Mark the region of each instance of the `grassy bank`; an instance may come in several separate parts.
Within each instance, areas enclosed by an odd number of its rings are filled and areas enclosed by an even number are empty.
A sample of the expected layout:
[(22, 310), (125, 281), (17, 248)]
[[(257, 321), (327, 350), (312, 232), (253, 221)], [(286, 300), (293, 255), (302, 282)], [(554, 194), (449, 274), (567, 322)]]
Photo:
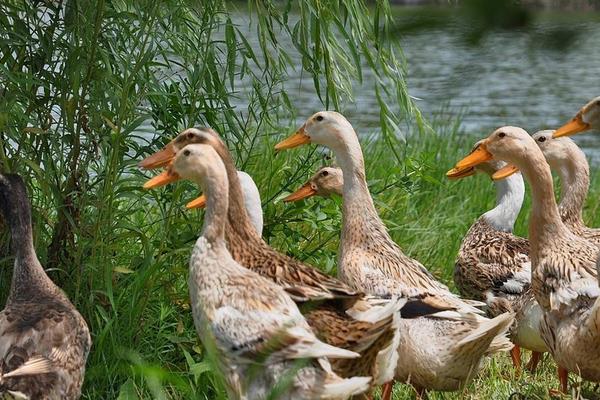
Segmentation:
[[(94, 343), (88, 360), (83, 399), (212, 399), (224, 396), (192, 324), (187, 287), (187, 260), (202, 223), (202, 211), (184, 211), (184, 204), (198, 193), (189, 182), (150, 192), (140, 189), (148, 175), (139, 171), (135, 163), (167, 142), (182, 128), (208, 124), (225, 136), (240, 168), (254, 176), (262, 196), (266, 222), (265, 237), (274, 246), (333, 274), (340, 226), (339, 200), (315, 201), (286, 206), (279, 199), (305, 181), (321, 162), (313, 147), (275, 154), (272, 145), (295, 127), (293, 122), (317, 110), (300, 110), (285, 89), (293, 68), (302, 68), (319, 108), (343, 110), (353, 104), (353, 94), (365, 73), (375, 75), (374, 86), (361, 89), (378, 93), (381, 124), (372, 131), (361, 132), (369, 178), (377, 206), (393, 236), (406, 252), (421, 261), (451, 286), (452, 264), (462, 236), (474, 219), (493, 204), (494, 192), (488, 178), (478, 177), (456, 182), (445, 181), (443, 173), (471, 148), (474, 139), (458, 131), (456, 121), (432, 122), (429, 129), (407, 95), (401, 51), (389, 36), (390, 11), (385, 1), (369, 7), (362, 1), (343, 2), (318, 0), (294, 3), (296, 20), (290, 23), (290, 4), (266, 1), (248, 2), (251, 30), (259, 38), (254, 49), (230, 16), (240, 5), (214, 0), (201, 3), (173, 1), (107, 2), (99, 0), (90, 5), (72, 2), (5, 2), (0, 5), (1, 68), (0, 73), (0, 170), (20, 173), (28, 183), (33, 206), (35, 246), (52, 279), (62, 287), (88, 321)], [(530, 390), (531, 377), (514, 378), (505, 357), (497, 357), (464, 393), (432, 398), (506, 398), (514, 392), (542, 394), (556, 385), (548, 362)], [(4, 228), (0, 234), (0, 305), (5, 303), (12, 272), (9, 235)], [(587, 215), (594, 215), (600, 183), (594, 176)], [(517, 231), (524, 235), (526, 210), (520, 217)], [(300, 66), (291, 62), (288, 51), (300, 53)], [(409, 398), (409, 391), (399, 388), (396, 398)], [(280, 44), (282, 36), (291, 39), (292, 49)], [(409, 131), (408, 140), (398, 139)]]
[[(130, 168), (131, 176), (125, 184), (130, 194), (118, 208), (119, 224), (131, 227), (123, 230), (122, 241), (116, 242), (111, 262), (117, 266), (109, 277), (112, 294), (112, 302), (102, 295), (95, 297), (93, 310), (87, 310), (97, 317), (96, 324), (104, 327), (96, 340), (87, 381), (87, 398), (97, 398), (107, 393), (124, 393), (125, 388), (143, 399), (149, 392), (156, 398), (214, 398), (218, 395), (212, 388), (215, 380), (193, 327), (187, 302), (187, 262), (190, 251), (202, 225), (203, 211), (185, 211), (184, 204), (198, 194), (198, 189), (187, 183), (179, 183), (168, 189), (144, 193), (140, 188), (145, 178), (134, 168)], [(405, 144), (395, 143), (400, 162), (384, 138), (363, 138), (362, 142), (366, 160), (367, 174), (376, 205), (393, 237), (408, 254), (419, 260), (444, 282), (452, 287), (453, 262), (464, 233), (478, 216), (493, 206), (495, 194), (492, 182), (481, 174), (456, 182), (447, 181), (443, 173), (469, 151), (475, 138), (439, 125), (437, 133), (424, 135)], [(272, 149), (275, 139), (268, 137), (257, 146), (255, 161), (246, 164), (245, 170), (253, 176), (261, 192), (265, 214), (265, 238), (276, 248), (334, 274), (341, 218), (340, 199), (322, 200), (312, 199), (292, 205), (281, 203), (280, 198), (304, 182), (320, 164), (321, 160), (308, 148), (275, 154)], [(461, 394), (432, 394), (432, 399), (505, 399), (517, 392), (516, 398), (547, 399), (548, 388), (558, 387), (553, 364), (548, 358), (534, 377), (525, 372), (520, 378), (513, 373), (509, 356), (500, 355), (487, 362), (485, 369)], [(600, 181), (593, 172), (592, 186), (585, 214), (590, 226), (600, 226), (600, 220), (589, 218), (597, 212)], [(516, 226), (517, 233), (527, 235), (528, 196)], [(411, 391), (399, 385), (394, 399), (411, 399)], [(304, 164), (300, 172), (294, 168)]]

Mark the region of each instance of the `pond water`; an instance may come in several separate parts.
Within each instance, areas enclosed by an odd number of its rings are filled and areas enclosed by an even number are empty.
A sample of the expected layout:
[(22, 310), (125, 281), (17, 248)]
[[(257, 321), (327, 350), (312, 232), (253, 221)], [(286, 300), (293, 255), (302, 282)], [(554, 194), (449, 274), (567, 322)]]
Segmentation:
[[(398, 34), (405, 57), (408, 71), (407, 82), (410, 95), (416, 98), (416, 104), (428, 120), (446, 120), (460, 119), (462, 132), (473, 136), (474, 141), (485, 136), (499, 126), (514, 125), (522, 127), (532, 134), (541, 129), (555, 128), (570, 119), (589, 99), (600, 95), (600, 12), (562, 12), (556, 11), (532, 14), (528, 24), (512, 29), (491, 29), (474, 41), (470, 21), (464, 18), (460, 12), (447, 8), (410, 7), (396, 6), (394, 10), (398, 26)], [(373, 89), (374, 79), (366, 65), (363, 71), (363, 86), (356, 84), (354, 102), (344, 104), (343, 111), (360, 134), (376, 132), (379, 128), (379, 106)], [(298, 67), (285, 82), (286, 91), (299, 110), (297, 123), (302, 123), (307, 116), (323, 108), (314, 91), (312, 78)], [(233, 22), (246, 34), (246, 38), (260, 59), (260, 48), (254, 24), (248, 14), (240, 11), (232, 15)], [(577, 135), (576, 139), (594, 164), (600, 165), (600, 134)], [(294, 64), (301, 65), (300, 57), (286, 35), (279, 39), (281, 44), (289, 49), (288, 53)], [(245, 96), (230, 99), (234, 107), (243, 113), (247, 106)], [(149, 138), (155, 134), (149, 121), (140, 128)], [(241, 81), (238, 86), (241, 92), (252, 89), (250, 82)], [(295, 15), (290, 15), (290, 23), (294, 23)], [(178, 79), (176, 70), (173, 79)]]
[[(556, 127), (565, 122), (588, 100), (600, 94), (600, 13), (570, 13), (552, 12), (534, 14), (526, 27), (492, 30), (481, 36), (475, 45), (469, 38), (470, 27), (460, 14), (450, 9), (403, 7), (394, 8), (400, 28), (398, 34), (407, 60), (409, 93), (418, 99), (416, 103), (427, 119), (461, 117), (463, 132), (482, 137), (501, 125), (518, 125), (532, 133), (540, 129)], [(369, 75), (365, 75), (362, 88), (357, 86), (355, 103), (345, 106), (344, 111), (354, 125), (363, 131), (377, 131), (379, 123), (379, 110)], [(285, 87), (298, 106), (302, 117), (323, 108), (312, 90), (312, 78), (298, 71), (296, 76), (291, 76)], [(596, 162), (600, 164), (600, 135), (580, 135), (576, 140)], [(235, 18), (240, 27), (248, 23), (243, 14)], [(248, 41), (257, 45), (253, 32), (249, 30)]]
[[(430, 119), (439, 113), (442, 105), (447, 105), (444, 114), (461, 115), (464, 131), (481, 137), (501, 125), (518, 125), (532, 133), (540, 129), (555, 128), (572, 117), (577, 110), (590, 99), (600, 95), (600, 13), (562, 14), (538, 14), (527, 28), (489, 32), (476, 44), (469, 44), (459, 18), (441, 27), (402, 35), (402, 44), (408, 63), (408, 85), (411, 95), (421, 99), (417, 101), (419, 107)], [(596, 161), (600, 163), (600, 135), (580, 135), (576, 139)], [(402, 19), (402, 10), (398, 12)]]

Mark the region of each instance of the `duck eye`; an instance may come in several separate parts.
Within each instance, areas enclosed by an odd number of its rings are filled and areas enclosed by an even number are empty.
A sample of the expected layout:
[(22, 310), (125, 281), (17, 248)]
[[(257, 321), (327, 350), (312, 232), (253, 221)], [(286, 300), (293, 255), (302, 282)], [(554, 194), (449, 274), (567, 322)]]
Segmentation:
[(498, 135), (499, 138), (502, 138), (506, 136), (507, 135), (503, 132), (500, 132)]
[(321, 115), (317, 115), (315, 119), (320, 122), (321, 121), (323, 121), (324, 117)]
[(546, 141), (546, 137), (543, 136), (539, 138), (538, 141), (540, 142), (544, 142)]
[(183, 154), (185, 155), (183, 156), (189, 156), (190, 154), (190, 150), (184, 150)]
[(328, 171), (322, 171), (321, 174), (321, 176), (326, 177), (324, 176), (328, 176), (329, 172), (328, 174)]
[(187, 135), (188, 139), (193, 139), (194, 135), (192, 132), (189, 132)]

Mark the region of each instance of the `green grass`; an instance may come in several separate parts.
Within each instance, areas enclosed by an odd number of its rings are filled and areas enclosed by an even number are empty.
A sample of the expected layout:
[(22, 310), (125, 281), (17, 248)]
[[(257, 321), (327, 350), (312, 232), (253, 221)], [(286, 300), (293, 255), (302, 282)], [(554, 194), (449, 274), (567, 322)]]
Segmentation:
[[(200, 2), (159, 1), (64, 2), (45, 2), (34, 6), (32, 2), (12, 0), (0, 4), (0, 169), (22, 174), (29, 185), (32, 200), (36, 251), (54, 281), (62, 287), (85, 317), (92, 331), (93, 347), (88, 360), (83, 399), (223, 399), (222, 386), (195, 332), (187, 299), (187, 260), (202, 223), (202, 213), (184, 211), (184, 204), (198, 193), (188, 182), (149, 192), (140, 189), (147, 176), (136, 168), (137, 161), (159, 148), (185, 126), (210, 125), (225, 136), (239, 166), (255, 178), (263, 199), (266, 238), (274, 247), (334, 274), (340, 224), (339, 201), (310, 201), (289, 206), (279, 200), (309, 177), (321, 162), (313, 147), (277, 154), (271, 149), (277, 140), (295, 128), (294, 121), (316, 110), (299, 110), (284, 86), (293, 68), (301, 68), (322, 108), (344, 110), (352, 105), (356, 82), (367, 72), (377, 77), (371, 90), (378, 94), (380, 118), (378, 133), (361, 131), (368, 177), (379, 210), (394, 238), (407, 253), (423, 262), (442, 280), (451, 285), (453, 261), (461, 239), (473, 220), (493, 204), (494, 192), (489, 179), (477, 177), (458, 182), (445, 181), (444, 172), (469, 150), (475, 139), (461, 134), (456, 121), (425, 122), (407, 94), (402, 53), (391, 33), (392, 13), (386, 0), (367, 6), (363, 0), (344, 2), (329, 0), (233, 3), (214, 0)], [(435, 398), (506, 398), (515, 391), (543, 399), (548, 387), (556, 387), (551, 362), (545, 362), (539, 376), (515, 378), (505, 356), (492, 360), (478, 379), (461, 394), (431, 396)], [(0, 231), (0, 305), (8, 294), (12, 265), (7, 231)], [(230, 15), (239, 9), (252, 15), (251, 30), (258, 39), (259, 48), (252, 48)], [(594, 175), (586, 216), (595, 215), (600, 182)], [(517, 233), (526, 233), (526, 210), (519, 219)], [(396, 399), (410, 398), (410, 391), (397, 387)], [(278, 40), (283, 36), (291, 38), (294, 48), (287, 48)], [(301, 66), (291, 62), (290, 52), (301, 54)], [(412, 133), (407, 141), (399, 139), (399, 131)], [(251, 84), (241, 89), (238, 81), (243, 78)], [(180, 79), (166, 81), (176, 69)], [(589, 220), (590, 226), (600, 226), (600, 220)], [(231, 105), (237, 98), (245, 107)]]

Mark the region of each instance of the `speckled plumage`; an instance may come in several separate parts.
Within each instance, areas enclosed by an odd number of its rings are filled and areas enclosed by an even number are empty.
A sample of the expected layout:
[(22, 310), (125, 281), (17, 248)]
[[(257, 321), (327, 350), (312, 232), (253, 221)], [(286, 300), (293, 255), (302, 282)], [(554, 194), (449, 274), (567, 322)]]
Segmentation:
[(455, 264), (454, 275), (454, 280), (457, 287), (464, 296), (480, 300), (486, 300), (489, 290), (501, 295), (512, 296), (519, 296), (530, 286), (531, 276), (528, 241), (511, 233), (495, 229), (484, 217), (480, 217), (469, 229), (462, 241)]
[(484, 217), (480, 217), (471, 227), (462, 242), (455, 265), (454, 276), (455, 283), (464, 296), (487, 301), (488, 313), (492, 318), (505, 312), (515, 312), (515, 320), (510, 330), (511, 341), (521, 347), (538, 352), (546, 352), (547, 348), (540, 335), (539, 326), (542, 314), (531, 289), (531, 264), (528, 256), (529, 244), (527, 240), (504, 231), (497, 230), (488, 223)]
[[(91, 344), (91, 340), (88, 328), (84, 320), (62, 291), (49, 279), (38, 260), (33, 247), (29, 201), (23, 181), (17, 175), (0, 175), (0, 207), (3, 216), (11, 228), (12, 244), (16, 257), (10, 293), (5, 308), (0, 312), (0, 399), (3, 395), (10, 397), (10, 393), (19, 393), (33, 399), (78, 399), (84, 377), (85, 365)], [(51, 372), (5, 378), (1, 377), (35, 359), (39, 359), (48, 365), (47, 369)]]
[[(227, 381), (229, 397), (233, 399), (264, 399), (280, 382), (286, 374), (293, 373), (297, 358), (307, 358), (314, 352), (322, 357), (335, 355), (334, 351), (311, 349), (318, 342), (294, 302), (279, 286), (240, 266), (228, 254), (224, 243), (214, 244), (201, 237), (194, 248), (190, 262), (189, 284), (191, 301), (195, 324), (205, 343), (214, 339), (219, 356), (222, 360), (222, 368)], [(292, 381), (291, 386), (282, 398), (297, 399), (314, 399), (324, 397), (326, 384), (341, 380), (321, 367), (316, 359), (313, 358)], [(368, 381), (364, 381), (364, 390), (368, 387)], [(211, 332), (205, 332), (205, 327), (209, 327)]]
[[(488, 312), (494, 317), (507, 312), (515, 312), (515, 321), (511, 328), (512, 338), (527, 348), (542, 351), (545, 347), (537, 328), (541, 315), (541, 311), (536, 315), (534, 308), (539, 309), (530, 287), (531, 277), (530, 264), (528, 256), (529, 247), (528, 240), (517, 237), (506, 231), (495, 228), (482, 216), (471, 228), (465, 237), (456, 263), (455, 278), (467, 297), (485, 301), (491, 297), (485, 294), (493, 289), (493, 300), (488, 303)], [(332, 194), (343, 195), (343, 178), (341, 169), (333, 167), (322, 167), (303, 186), (310, 185), (315, 195), (327, 197)], [(430, 346), (429, 337), (425, 339), (409, 333), (401, 337), (402, 347), (417, 353)], [(494, 218), (499, 216), (507, 218), (516, 217), (522, 202), (523, 193), (515, 195), (500, 196), (499, 201), (517, 202), (517, 210), (513, 213), (500, 210), (486, 217)], [(419, 377), (412, 376), (417, 382), (434, 380), (431, 375), (435, 373), (426, 369), (431, 356), (419, 357), (413, 355), (407, 359), (424, 361), (418, 370)], [(421, 319), (413, 322), (420, 329), (435, 332), (444, 332), (441, 328), (442, 322), (429, 319)], [(479, 322), (475, 319), (466, 319), (461, 323), (466, 331)], [(458, 386), (461, 382), (449, 377), (446, 386)], [(524, 191), (522, 179), (519, 174), (508, 180), (520, 179), (520, 190)], [(438, 362), (441, 367), (453, 362), (452, 358)], [(412, 324), (400, 324), (404, 330), (410, 331)], [(523, 322), (521, 330), (517, 330), (517, 319)], [(431, 354), (437, 353), (439, 349), (434, 347)], [(400, 370), (409, 371), (408, 364)], [(538, 332), (532, 339), (531, 331)], [(405, 374), (404, 381), (412, 378)], [(539, 318), (527, 318), (532, 314)], [(405, 362), (401, 358), (400, 365)]]
[(224, 234), (228, 205), (228, 187), (225, 166), (211, 146), (200, 144), (194, 144), (186, 147), (174, 160), (173, 170), (183, 178), (194, 180), (202, 185), (207, 197), (207, 208), (203, 230), (192, 251), (188, 281), (193, 315), (196, 328), (207, 348), (214, 351), (226, 381), (229, 399), (265, 399), (274, 390), (282, 390), (278, 398), (286, 399), (343, 399), (367, 390), (370, 378), (358, 377), (344, 380), (331, 372), (326, 357), (337, 358), (355, 358), (358, 354), (328, 345), (317, 339), (292, 299), (280, 286), (243, 267), (233, 259), (227, 249)]
[[(495, 181), (497, 196), (495, 207), (481, 216), (470, 228), (463, 239), (455, 262), (454, 281), (463, 296), (486, 301), (489, 316), (494, 317), (504, 312), (515, 312), (515, 321), (510, 330), (512, 342), (517, 345), (539, 353), (547, 350), (538, 329), (542, 314), (531, 289), (531, 263), (529, 259), (529, 243), (527, 239), (516, 236), (512, 233), (515, 221), (521, 208), (524, 196), (523, 178), (519, 172), (500, 181)], [(490, 176), (506, 164), (491, 161), (475, 168), (475, 172), (482, 171)]]
[(341, 278), (353, 288), (378, 296), (421, 296), (455, 311), (445, 317), (402, 320), (401, 343), (398, 349), (400, 356), (395, 379), (411, 383), (420, 389), (449, 390), (458, 390), (478, 371), (482, 357), (491, 351), (512, 348), (505, 334), (513, 319), (512, 314), (504, 314), (492, 320), (479, 316), (480, 311), (475, 306), (482, 303), (462, 299), (450, 292), (446, 286), (435, 279), (431, 273), (419, 262), (405, 255), (391, 238), (376, 211), (367, 186), (361, 148), (353, 128), (343, 116), (334, 112), (319, 112), (308, 119), (299, 132), (307, 137), (311, 142), (327, 146), (333, 151), (343, 172), (343, 224), (338, 271)]
[[(532, 208), (529, 223), (530, 257), (532, 265), (532, 290), (544, 314), (540, 326), (541, 335), (559, 367), (581, 375), (585, 380), (600, 382), (600, 321), (598, 313), (600, 292), (596, 267), (598, 249), (594, 244), (572, 233), (561, 220), (554, 195), (552, 178), (549, 165), (534, 140), (523, 129), (515, 127), (502, 127), (491, 134), (483, 143), (483, 152), (487, 152), (490, 156), (513, 164), (519, 168), (531, 186)], [(468, 160), (463, 160), (460, 165), (467, 165)]]
[(352, 299), (360, 297), (360, 293), (352, 289), (339, 280), (283, 254), (270, 247), (257, 233), (252, 225), (245, 208), (244, 200), (239, 179), (231, 156), (225, 145), (215, 132), (207, 128), (199, 129), (191, 128), (181, 133), (173, 142), (175, 150), (191, 143), (206, 143), (212, 145), (225, 163), (229, 178), (230, 204), (226, 229), (226, 236), (229, 249), (234, 259), (250, 269), (273, 280), (286, 289), (295, 300), (300, 301), (332, 299)]
[[(367, 198), (357, 202), (363, 206), (360, 213), (346, 206), (348, 196), (344, 192), (344, 229), (342, 235), (339, 268), (340, 276), (354, 287), (379, 296), (419, 296), (429, 297), (441, 307), (445, 306), (458, 312), (459, 316), (448, 318), (424, 318), (402, 321), (401, 342), (398, 350), (401, 355), (396, 372), (396, 379), (405, 382), (410, 382), (418, 388), (437, 390), (460, 390), (479, 370), (481, 359), (492, 345), (504, 351), (512, 347), (504, 335), (513, 320), (512, 314), (503, 314), (493, 321), (476, 315), (478, 311), (470, 301), (461, 299), (433, 277), (419, 262), (405, 255), (391, 239), (378, 217), (368, 205)], [(470, 335), (481, 329), (485, 331), (474, 335)]]
[(571, 233), (560, 219), (554, 197), (549, 167), (543, 159), (543, 155), (538, 151), (538, 156), (542, 157), (526, 161), (536, 163), (523, 170), (532, 186), (533, 205), (530, 226), (531, 257), (533, 268), (532, 287), (536, 298), (544, 311), (544, 318), (541, 327), (542, 335), (558, 365), (574, 373), (579, 373), (584, 379), (600, 382), (600, 351), (596, 351), (600, 342), (598, 307), (600, 293), (596, 268), (598, 249), (594, 244)]
[[(330, 345), (358, 352), (362, 355), (361, 360), (337, 361), (333, 363), (334, 370), (342, 376), (367, 375), (374, 377), (373, 384), (385, 383), (386, 368), (393, 370), (395, 364), (387, 367), (363, 361), (377, 359), (377, 354), (393, 341), (398, 332), (390, 315), (383, 316), (382, 320), (375, 323), (349, 318), (346, 311), (354, 306), (357, 301), (365, 301), (365, 296), (337, 279), (271, 248), (258, 234), (250, 222), (245, 208), (245, 204), (235, 166), (227, 148), (215, 132), (206, 128), (192, 128), (184, 131), (172, 142), (175, 151), (190, 143), (205, 143), (211, 145), (217, 152), (225, 164), (229, 182), (229, 201), (228, 218), (225, 225), (225, 234), (228, 248), (234, 260), (249, 269), (271, 280), (285, 289), (296, 302), (318, 301), (309, 305), (310, 312), (306, 316), (318, 337)], [(349, 337), (346, 332), (353, 332)]]
[[(393, 372), (397, 360), (391, 355), (393, 365), (387, 365), (388, 361), (381, 352), (398, 340), (399, 335), (397, 329), (398, 315), (389, 315), (374, 323), (359, 321), (349, 316), (341, 309), (332, 305), (324, 305), (305, 314), (307, 321), (319, 339), (329, 344), (338, 343), (338, 347), (357, 352), (361, 355), (360, 359), (343, 359), (331, 360), (333, 370), (342, 377), (361, 376), (374, 376), (374, 384), (380, 385), (385, 383), (393, 378)], [(389, 371), (384, 370), (391, 367)], [(378, 360), (378, 357), (385, 358)]]

